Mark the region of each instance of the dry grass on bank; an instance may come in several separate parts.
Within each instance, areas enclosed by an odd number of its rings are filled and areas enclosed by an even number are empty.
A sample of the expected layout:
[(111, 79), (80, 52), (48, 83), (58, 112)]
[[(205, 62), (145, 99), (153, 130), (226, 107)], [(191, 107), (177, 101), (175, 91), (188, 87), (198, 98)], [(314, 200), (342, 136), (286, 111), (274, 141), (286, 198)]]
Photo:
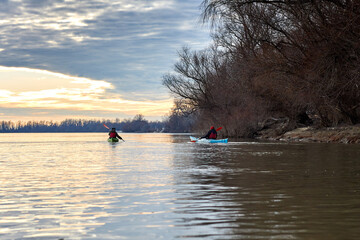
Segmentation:
[(356, 125), (354, 126), (334, 127), (328, 128), (324, 128), (318, 129), (310, 127), (300, 128), (290, 131), (276, 138), (277, 140), (286, 141), (290, 141), (313, 142), (324, 142), (331, 143), (329, 142), (344, 143), (360, 143), (360, 125)]

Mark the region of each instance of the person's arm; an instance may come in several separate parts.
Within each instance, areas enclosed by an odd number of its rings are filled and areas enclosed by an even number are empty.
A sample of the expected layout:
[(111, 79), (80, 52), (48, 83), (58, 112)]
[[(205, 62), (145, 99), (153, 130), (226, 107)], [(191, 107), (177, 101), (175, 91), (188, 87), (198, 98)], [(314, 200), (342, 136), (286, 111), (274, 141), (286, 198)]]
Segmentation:
[(209, 131), (206, 135), (202, 136), (201, 139), (204, 138), (208, 138), (210, 135), (211, 131)]
[(120, 139), (123, 140), (121, 136), (117, 133), (116, 132), (116, 136)]

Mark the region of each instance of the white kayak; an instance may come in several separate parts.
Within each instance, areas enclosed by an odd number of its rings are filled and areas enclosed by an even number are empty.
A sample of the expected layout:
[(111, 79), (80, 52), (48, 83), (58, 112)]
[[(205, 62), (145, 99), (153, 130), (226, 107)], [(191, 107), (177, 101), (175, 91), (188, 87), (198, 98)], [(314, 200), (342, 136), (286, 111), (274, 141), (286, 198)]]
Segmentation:
[(190, 136), (190, 138), (191, 142), (202, 143), (226, 143), (228, 142), (228, 138), (224, 139), (207, 139), (205, 138), (201, 139), (194, 137)]

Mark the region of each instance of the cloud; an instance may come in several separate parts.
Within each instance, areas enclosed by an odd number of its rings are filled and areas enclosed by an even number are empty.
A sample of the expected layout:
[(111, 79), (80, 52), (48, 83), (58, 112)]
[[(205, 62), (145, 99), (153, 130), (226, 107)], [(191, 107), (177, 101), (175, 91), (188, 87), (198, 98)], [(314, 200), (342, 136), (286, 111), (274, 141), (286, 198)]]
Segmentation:
[[(88, 29), (97, 31), (97, 33), (108, 33), (112, 34), (112, 31), (105, 31), (119, 29), (119, 24), (126, 25), (134, 21), (141, 22), (141, 15), (148, 19), (148, 16), (153, 16), (151, 13), (147, 15), (143, 13), (158, 11), (165, 11), (173, 8), (174, 0), (154, 0), (150, 1), (138, 0), (133, 0), (130, 2), (127, 0), (91, 0), (85, 1), (69, 0), (65, 1), (43, 0), (30, 0), (24, 1), (20, 0), (18, 1), (5, 1), (0, 9), (0, 14), (3, 18), (0, 22), (3, 28), (2, 35), (9, 38), (10, 34), (5, 33), (17, 32), (20, 33), (20, 38), (25, 34), (44, 32), (57, 36), (56, 40), (60, 44), (68, 41), (81, 42), (88, 39), (90, 40), (94, 39), (87, 30)], [(106, 25), (109, 29), (99, 29), (97, 23), (101, 25)], [(46, 46), (46, 42), (40, 42), (41, 46)], [(95, 39), (102, 39), (101, 35), (99, 34)], [(136, 15), (139, 15), (139, 19), (131, 18)], [(126, 22), (121, 22), (124, 20), (130, 20)], [(110, 26), (111, 22), (114, 26)], [(39, 38), (43, 37), (40, 34)]]
[[(166, 114), (171, 104), (171, 99), (159, 101), (135, 101), (123, 99), (121, 95), (107, 92), (114, 88), (110, 82), (88, 79), (89, 78), (76, 77), (47, 71), (24, 68), (18, 68), (0, 67), (0, 108), (17, 109), (45, 109), (59, 110), (78, 111), (82, 112), (87, 111), (95, 112), (98, 111), (100, 116), (102, 112), (112, 113), (125, 116), (134, 115), (140, 113), (150, 116), (161, 116)], [(30, 87), (23, 87), (29, 84), (33, 85)], [(17, 84), (7, 84), (14, 81)]]
[(162, 75), (172, 70), (173, 65), (177, 59), (176, 51), (185, 45), (198, 49), (206, 47), (209, 41), (208, 30), (199, 25), (199, 6), (202, 0), (93, 0), (82, 1), (74, 0), (0, 0), (0, 65), (10, 67), (23, 67), (31, 69), (40, 69), (72, 76), (79, 76), (90, 79), (101, 79), (113, 85), (111, 89), (106, 89), (107, 93), (116, 94), (129, 101), (167, 101), (169, 97), (168, 90), (160, 84)]

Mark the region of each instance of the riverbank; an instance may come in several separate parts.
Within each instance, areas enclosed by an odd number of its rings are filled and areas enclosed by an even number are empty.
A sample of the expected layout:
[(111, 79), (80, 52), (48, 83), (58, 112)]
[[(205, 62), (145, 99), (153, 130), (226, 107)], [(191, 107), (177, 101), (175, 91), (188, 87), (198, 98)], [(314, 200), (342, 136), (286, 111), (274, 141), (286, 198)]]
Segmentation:
[(360, 125), (356, 125), (354, 126), (333, 127), (327, 128), (321, 128), (309, 127), (297, 128), (279, 135), (276, 134), (276, 131), (268, 131), (261, 134), (256, 138), (266, 140), (275, 140), (291, 142), (309, 142), (342, 143), (347, 143), (351, 144), (355, 143), (360, 144)]

